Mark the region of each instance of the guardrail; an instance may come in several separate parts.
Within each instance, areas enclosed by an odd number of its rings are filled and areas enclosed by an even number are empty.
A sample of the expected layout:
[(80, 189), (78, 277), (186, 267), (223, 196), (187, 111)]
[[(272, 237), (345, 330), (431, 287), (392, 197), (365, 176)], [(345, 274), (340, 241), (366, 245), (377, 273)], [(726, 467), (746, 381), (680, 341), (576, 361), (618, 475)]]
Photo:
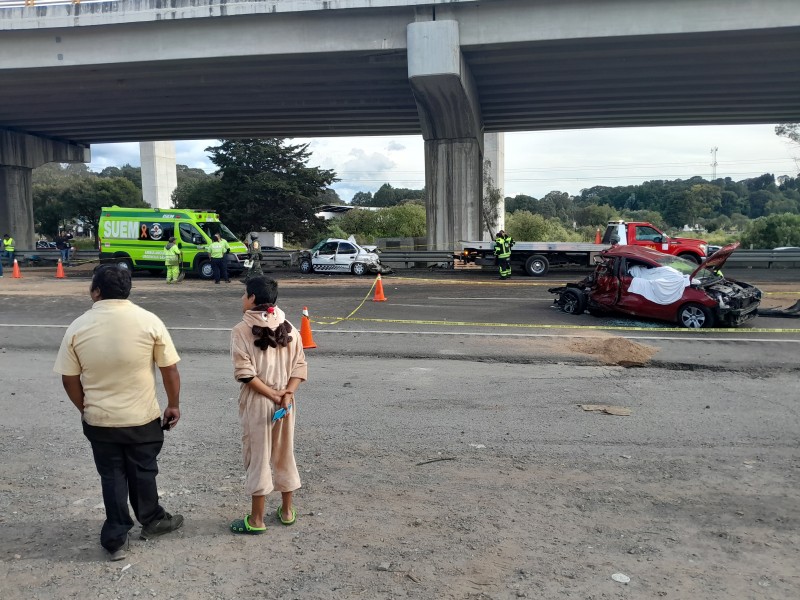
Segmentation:
[(403, 263), (407, 269), (411, 263), (418, 264), (427, 267), (432, 263), (437, 264), (445, 264), (449, 267), (454, 261), (454, 257), (453, 252), (445, 251), (403, 251), (381, 250), (379, 254), (381, 263), (388, 266), (392, 266), (392, 264)]
[[(15, 252), (15, 257), (20, 264), (28, 266), (45, 263), (56, 263), (61, 256), (59, 249), (35, 249), (27, 250), (18, 248)], [(98, 259), (98, 251), (93, 249), (91, 250), (79, 250), (73, 249), (69, 260), (79, 262), (93, 261)]]
[(755, 267), (772, 268), (774, 265), (780, 268), (793, 268), (800, 267), (800, 251), (790, 250), (783, 251), (769, 250), (740, 250), (735, 251), (726, 261), (726, 266), (737, 267), (743, 267), (750, 266)]
[[(49, 249), (15, 250), (15, 256), (20, 264), (27, 265), (31, 265), (54, 262), (55, 264), (61, 256), (60, 251), (56, 249), (48, 248)], [(295, 263), (296, 252), (286, 251), (262, 251), (262, 264), (289, 266)], [(83, 250), (73, 250), (70, 260), (79, 263), (99, 260), (98, 250), (92, 249), (85, 249)]]
[(273, 265), (285, 266), (287, 267), (297, 263), (296, 257), (297, 252), (287, 251), (261, 251), (262, 258), (261, 262), (262, 266), (266, 263)]
[(7, 8), (41, 7), (52, 6), (78, 4), (94, 4), (109, 1), (107, 0), (0, 0), (0, 9)]
[[(735, 267), (784, 268), (800, 268), (800, 251), (790, 250), (785, 251), (765, 250), (737, 250), (726, 260), (726, 266)], [(380, 252), (381, 262), (389, 266), (403, 264), (406, 269), (411, 265), (427, 267), (433, 264), (451, 266), (454, 262), (454, 253), (447, 251), (400, 251), (386, 250)], [(28, 264), (56, 262), (60, 257), (60, 252), (56, 249), (38, 249), (22, 250), (14, 252), (20, 264)], [(283, 266), (296, 265), (297, 251), (262, 251), (262, 263)], [(97, 250), (75, 250), (70, 258), (76, 262), (85, 262), (99, 259)]]

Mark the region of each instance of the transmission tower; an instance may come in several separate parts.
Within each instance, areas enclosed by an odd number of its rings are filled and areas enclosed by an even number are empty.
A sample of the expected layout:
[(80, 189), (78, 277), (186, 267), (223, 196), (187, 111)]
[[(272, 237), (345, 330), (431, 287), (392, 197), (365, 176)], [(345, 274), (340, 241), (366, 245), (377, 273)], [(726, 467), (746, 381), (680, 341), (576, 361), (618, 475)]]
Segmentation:
[(717, 176), (717, 160), (716, 156), (717, 156), (718, 147), (711, 148), (712, 162), (711, 164), (712, 168), (712, 181), (716, 180)]

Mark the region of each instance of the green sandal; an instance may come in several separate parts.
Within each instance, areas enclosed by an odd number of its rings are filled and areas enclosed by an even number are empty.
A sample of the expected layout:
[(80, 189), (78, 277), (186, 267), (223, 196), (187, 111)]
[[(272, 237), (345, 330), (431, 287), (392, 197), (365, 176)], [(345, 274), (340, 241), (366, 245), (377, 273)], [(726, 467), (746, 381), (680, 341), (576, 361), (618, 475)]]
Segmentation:
[(266, 526), (259, 528), (251, 526), (249, 523), (250, 514), (243, 519), (236, 520), (230, 523), (230, 529), (233, 533), (255, 535), (263, 534), (266, 530)]
[(282, 516), (282, 506), (277, 508), (277, 517), (280, 522), (285, 526), (289, 526), (295, 523), (297, 516), (297, 512), (295, 508), (292, 508), (291, 513), (291, 519), (285, 521)]

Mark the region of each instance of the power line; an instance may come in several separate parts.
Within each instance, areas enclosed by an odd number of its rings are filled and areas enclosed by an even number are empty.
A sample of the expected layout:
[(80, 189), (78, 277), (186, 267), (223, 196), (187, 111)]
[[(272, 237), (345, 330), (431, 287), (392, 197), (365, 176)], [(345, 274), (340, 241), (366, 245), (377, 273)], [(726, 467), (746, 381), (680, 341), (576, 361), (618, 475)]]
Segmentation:
[[(581, 171), (595, 169), (623, 169), (630, 170), (648, 167), (695, 167), (698, 171), (705, 167), (707, 163), (697, 162), (634, 163), (618, 164), (582, 165), (535, 167), (513, 168), (506, 168), (504, 173), (549, 172), (572, 171)], [(717, 164), (721, 167), (741, 165), (753, 165), (764, 164), (771, 165), (777, 162), (790, 163), (793, 169), (796, 163), (795, 159), (788, 157), (771, 159), (719, 161)], [(351, 170), (343, 169), (337, 171), (337, 175), (354, 176), (362, 174), (373, 174), (375, 170)], [(391, 174), (406, 175), (417, 175), (424, 178), (424, 170), (391, 170)], [(788, 167), (775, 165), (772, 169), (784, 169)]]

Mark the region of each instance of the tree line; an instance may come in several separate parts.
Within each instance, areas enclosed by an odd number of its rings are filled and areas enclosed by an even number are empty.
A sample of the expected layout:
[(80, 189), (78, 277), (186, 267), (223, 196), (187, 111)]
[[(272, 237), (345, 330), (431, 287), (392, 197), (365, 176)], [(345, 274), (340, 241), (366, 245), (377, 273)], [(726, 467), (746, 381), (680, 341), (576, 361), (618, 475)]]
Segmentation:
[[(749, 246), (768, 248), (787, 245), (800, 245), (800, 177), (782, 177), (777, 180), (771, 173), (737, 182), (725, 177), (710, 181), (700, 177), (685, 179), (647, 181), (637, 185), (617, 186), (593, 186), (574, 196), (554, 190), (541, 198), (525, 195), (505, 197), (506, 230), (517, 239), (529, 241), (593, 241), (597, 228), (604, 228), (608, 221), (618, 219), (649, 222), (676, 236), (687, 226), (724, 241), (740, 240)], [(385, 183), (373, 197), (359, 191), (360, 206), (388, 206), (424, 201), (424, 190), (414, 190), (413, 199), (405, 197)], [(357, 216), (349, 216), (350, 222), (356, 221)]]
[[(344, 204), (330, 185), (339, 180), (334, 171), (308, 166), (311, 157), (307, 144), (293, 145), (281, 138), (224, 140), (206, 149), (217, 171), (211, 174), (179, 164), (177, 170), (178, 186), (173, 195), (173, 207), (217, 210), (222, 220), (240, 237), (253, 230), (283, 231), (288, 244), (307, 245), (327, 235), (336, 237), (354, 234), (361, 242), (371, 242), (378, 237), (421, 237), (425, 235), (425, 189), (396, 188), (387, 183), (374, 192), (356, 192), (351, 204), (360, 208), (379, 208), (383, 210), (352, 210), (328, 223), (315, 215), (323, 204)], [(593, 241), (596, 229), (615, 219), (648, 221), (674, 235), (686, 225), (699, 228), (721, 240), (736, 239), (754, 247), (800, 246), (800, 177), (776, 178), (768, 173), (758, 177), (736, 181), (726, 177), (710, 181), (700, 178), (647, 181), (637, 185), (589, 187), (576, 196), (555, 190), (540, 198), (524, 195), (505, 198), (506, 228), (516, 239), (532, 241)], [(79, 220), (95, 231), (101, 207), (110, 205), (146, 207), (141, 194), (141, 169), (129, 165), (105, 168), (99, 173), (90, 172), (85, 164), (51, 164), (33, 170), (34, 216), (38, 233), (54, 237), (67, 221)]]
[[(337, 179), (334, 171), (308, 166), (310, 155), (307, 144), (293, 145), (281, 138), (262, 139), (220, 140), (220, 144), (205, 149), (218, 170), (212, 174), (183, 165), (177, 165), (177, 187), (172, 196), (173, 207), (214, 210), (227, 225), (242, 239), (248, 231), (283, 231), (285, 241), (302, 245), (327, 233), (328, 224), (315, 214), (323, 204), (341, 202), (336, 192), (329, 187)], [(39, 234), (54, 237), (69, 224), (78, 221), (95, 231), (102, 206), (149, 207), (142, 199), (141, 168), (128, 165), (121, 167), (108, 167), (97, 173), (90, 171), (86, 164), (65, 164), (51, 163), (34, 170), (32, 179), (35, 228)]]

